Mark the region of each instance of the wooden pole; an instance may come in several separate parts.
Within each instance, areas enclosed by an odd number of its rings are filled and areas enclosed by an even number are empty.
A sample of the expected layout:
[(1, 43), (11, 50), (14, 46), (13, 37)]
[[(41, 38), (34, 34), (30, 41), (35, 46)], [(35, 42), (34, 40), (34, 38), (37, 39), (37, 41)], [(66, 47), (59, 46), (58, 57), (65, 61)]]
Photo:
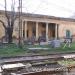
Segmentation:
[(19, 47), (22, 48), (22, 17), (21, 19), (22, 15), (22, 0), (19, 0)]

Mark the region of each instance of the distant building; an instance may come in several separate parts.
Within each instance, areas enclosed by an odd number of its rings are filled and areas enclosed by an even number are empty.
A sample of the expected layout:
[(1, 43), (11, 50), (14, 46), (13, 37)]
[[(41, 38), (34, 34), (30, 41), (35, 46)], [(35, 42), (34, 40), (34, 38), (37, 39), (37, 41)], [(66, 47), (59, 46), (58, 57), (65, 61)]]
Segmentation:
[[(62, 38), (68, 36), (74, 36), (75, 34), (75, 19), (65, 18), (56, 17), (52, 16), (43, 15), (33, 14), (27, 13), (23, 13), (22, 16), (22, 35), (23, 39), (27, 40), (28, 38), (32, 38), (34, 36), (37, 41), (39, 37), (42, 36), (46, 38), (46, 42), (47, 41), (53, 38)], [(17, 39), (19, 35), (19, 27), (18, 29), (19, 25), (18, 23), (19, 23), (18, 17), (15, 22), (13, 34), (13, 37), (14, 35)], [(1, 20), (6, 23), (7, 23), (6, 18), (4, 14), (4, 11), (1, 10), (0, 13), (0, 20)], [(1, 24), (0, 22), (0, 37), (1, 39), (4, 35), (5, 37), (5, 31), (2, 25)]]

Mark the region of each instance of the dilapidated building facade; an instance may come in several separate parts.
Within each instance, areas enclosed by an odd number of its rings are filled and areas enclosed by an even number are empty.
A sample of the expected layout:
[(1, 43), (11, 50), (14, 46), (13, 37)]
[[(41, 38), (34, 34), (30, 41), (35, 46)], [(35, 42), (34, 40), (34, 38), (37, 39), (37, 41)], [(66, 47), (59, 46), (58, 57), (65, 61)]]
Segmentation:
[[(68, 36), (74, 36), (75, 34), (75, 20), (73, 19), (65, 18), (61, 18), (52, 16), (42, 15), (35, 14), (23, 13), (21, 17), (22, 21), (22, 38), (26, 40), (30, 38), (35, 37), (35, 40), (39, 40), (37, 39), (41, 36), (43, 36), (46, 40), (47, 41), (53, 38), (62, 38)], [(14, 29), (13, 33), (13, 37), (14, 35), (17, 39), (19, 36), (19, 20), (18, 17), (15, 21)], [(0, 37), (1, 39), (4, 35), (5, 37), (5, 30), (3, 26), (1, 24), (3, 23), (0, 23)], [(4, 23), (8, 23), (6, 22), (6, 18), (4, 12), (4, 11), (0, 11), (0, 21), (1, 19)]]

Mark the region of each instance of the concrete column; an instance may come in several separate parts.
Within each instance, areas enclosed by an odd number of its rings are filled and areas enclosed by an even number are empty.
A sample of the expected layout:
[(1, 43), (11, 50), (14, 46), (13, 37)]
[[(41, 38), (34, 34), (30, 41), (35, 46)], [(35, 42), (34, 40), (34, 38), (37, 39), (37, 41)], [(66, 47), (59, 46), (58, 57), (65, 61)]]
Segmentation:
[(58, 33), (58, 24), (56, 24), (55, 27), (55, 38), (58, 39), (59, 38)]
[(55, 39), (57, 39), (57, 23), (55, 26)]
[(23, 40), (23, 21), (20, 22), (22, 22), (21, 25), (22, 25), (21, 28), (21, 37)]
[(25, 40), (27, 40), (27, 21), (25, 21)]
[(55, 24), (55, 39), (57, 39), (57, 24)]
[(46, 23), (46, 40), (48, 43), (48, 23)]
[(38, 22), (36, 22), (36, 39), (37, 41), (39, 36), (38, 35)]

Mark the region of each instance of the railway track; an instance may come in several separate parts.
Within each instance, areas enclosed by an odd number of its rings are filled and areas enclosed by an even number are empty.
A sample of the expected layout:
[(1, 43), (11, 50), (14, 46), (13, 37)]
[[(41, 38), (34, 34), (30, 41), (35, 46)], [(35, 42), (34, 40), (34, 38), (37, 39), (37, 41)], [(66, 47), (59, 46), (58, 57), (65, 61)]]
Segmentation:
[[(4, 65), (8, 65), (6, 64), (10, 65), (8, 64), (12, 65), (9, 63), (14, 63), (18, 64), (18, 62), (23, 62), (21, 64), (24, 62), (36, 61), (43, 60), (52, 60), (56, 61), (57, 60), (61, 60), (65, 58), (63, 57), (74, 58), (75, 58), (75, 53), (66, 53), (68, 54), (64, 53), (62, 54), (55, 54), (41, 55), (36, 55), (22, 56), (8, 57), (1, 57), (0, 59), (0, 63), (1, 67)], [(59, 72), (63, 71), (64, 66), (62, 69), (62, 66), (60, 66), (55, 68), (55, 66), (58, 64), (56, 63), (50, 63), (49, 65), (46, 63), (47, 64), (43, 64), (39, 66), (39, 64), (37, 65), (35, 64), (31, 66), (31, 68), (32, 69), (33, 67), (32, 73), (34, 69), (34, 72), (37, 73), (36, 70), (41, 70), (39, 69), (44, 70), (49, 70), (51, 74), (53, 71), (53, 73), (56, 72), (54, 71)], [(20, 72), (21, 72), (21, 74), (19, 73), (19, 75), (33, 75), (37, 75), (35, 74), (33, 74), (29, 72), (32, 70), (28, 70), (30, 69), (30, 67), (28, 68), (27, 69), (26, 71), (26, 69), (25, 67), (23, 70), (25, 71), (23, 72), (28, 71), (28, 72), (27, 72), (23, 74), (22, 70), (21, 71), (20, 69), (21, 69), (22, 65), (21, 67), (14, 67), (13, 68), (14, 73), (19, 72), (18, 70), (20, 70)], [(9, 73), (9, 70), (11, 74), (12, 72), (10, 67), (8, 71), (8, 68), (7, 68), (2, 71), (1, 72), (6, 74), (4, 75), (9, 75), (5, 73)], [(15, 69), (16, 68), (17, 68), (17, 70), (16, 72)], [(38, 73), (41, 74), (41, 73), (42, 72)], [(54, 65), (54, 64), (55, 64), (56, 65)], [(42, 66), (43, 65), (45, 66)], [(51, 65), (51, 66), (50, 67), (50, 65)], [(48, 67), (49, 67), (49, 68), (48, 69)], [(27, 74), (27, 73), (28, 73), (29, 74)], [(13, 74), (12, 73), (12, 75), (13, 75)], [(17, 74), (16, 73), (16, 75), (17, 75)], [(42, 75), (43, 75), (43, 74), (42, 73)], [(45, 75), (45, 74), (44, 73), (44, 75)]]
[(1, 57), (0, 60), (1, 65), (3, 63), (9, 63), (20, 62), (24, 62), (27, 61), (25, 62), (29, 61), (27, 62), (32, 61), (47, 60), (59, 60), (60, 58), (60, 60), (64, 58), (64, 57), (68, 57), (68, 59), (70, 55), (70, 58), (74, 58), (75, 57), (75, 53), (66, 53), (68, 54), (64, 53), (62, 54), (55, 54), (41, 55), (33, 55), (25, 56), (21, 56), (7, 57)]

